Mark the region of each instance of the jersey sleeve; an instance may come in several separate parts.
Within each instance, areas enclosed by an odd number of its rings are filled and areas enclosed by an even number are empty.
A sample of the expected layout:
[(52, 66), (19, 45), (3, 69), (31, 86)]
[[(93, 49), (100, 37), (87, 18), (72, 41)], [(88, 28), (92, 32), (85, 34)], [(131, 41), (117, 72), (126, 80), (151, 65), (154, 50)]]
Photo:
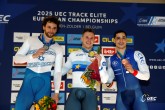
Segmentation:
[(115, 76), (114, 77), (114, 72), (111, 66), (111, 63), (110, 58), (112, 57), (109, 57), (107, 62), (107, 66), (108, 76), (109, 74), (107, 83), (112, 83), (113, 80)]
[(109, 75), (106, 69), (106, 61), (104, 56), (102, 55), (101, 54), (102, 60), (101, 58), (101, 63), (99, 64), (101, 64), (99, 68), (100, 78), (101, 76), (101, 82), (104, 83), (111, 83), (113, 79), (111, 80), (110, 81)]
[(134, 58), (138, 65), (139, 70), (138, 71), (137, 75), (134, 77), (136, 77), (141, 80), (149, 80), (150, 76), (150, 74), (148, 66), (146, 63), (145, 56), (139, 51), (135, 51), (134, 54)]
[(62, 73), (61, 75), (62, 70), (63, 56), (63, 51), (61, 50), (63, 50), (61, 46), (58, 45), (58, 49), (57, 47), (55, 51), (56, 52), (55, 63), (54, 68), (55, 66), (54, 73), (54, 83), (55, 93), (59, 93), (61, 82)]
[(16, 54), (13, 59), (14, 59), (14, 63), (17, 64), (27, 63), (31, 58), (32, 60), (32, 55), (27, 55), (28, 52), (30, 48), (30, 44), (29, 37), (23, 44)]
[(72, 57), (74, 57), (72, 52), (71, 54), (70, 52), (70, 54), (67, 60), (62, 69), (62, 75), (68, 74), (67, 73), (72, 67)]

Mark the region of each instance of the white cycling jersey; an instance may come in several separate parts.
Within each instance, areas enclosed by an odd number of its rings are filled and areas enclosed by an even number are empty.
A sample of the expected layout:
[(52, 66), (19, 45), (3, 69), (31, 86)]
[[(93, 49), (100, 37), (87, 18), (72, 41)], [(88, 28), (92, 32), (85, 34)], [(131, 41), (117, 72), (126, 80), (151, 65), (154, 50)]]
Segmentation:
[[(71, 68), (72, 70), (72, 87), (75, 88), (87, 88), (87, 85), (82, 81), (81, 76), (84, 72), (87, 66), (91, 64), (90, 58), (91, 59), (88, 55), (88, 53), (87, 53), (80, 49), (80, 50), (72, 52), (69, 56), (66, 63), (64, 65), (62, 69), (62, 75), (65, 75)], [(107, 72), (106, 69), (106, 61), (103, 55), (101, 55), (102, 59), (100, 64), (99, 71), (101, 79), (102, 84), (107, 82), (109, 77)]]
[(38, 49), (43, 47), (44, 44), (43, 43), (39, 38), (40, 37), (29, 37), (23, 44), (21, 48), (18, 51), (14, 57), (14, 62), (17, 63), (27, 63), (27, 68), (28, 68), (33, 71), (37, 73), (41, 74), (45, 72), (51, 72), (51, 69), (53, 65), (54, 67), (54, 80), (55, 92), (59, 92), (60, 85), (61, 79), (61, 74), (62, 62), (63, 56), (62, 47), (57, 43), (53, 43), (55, 44), (50, 45), (49, 49), (42, 55), (37, 58), (33, 58), (32, 56)]

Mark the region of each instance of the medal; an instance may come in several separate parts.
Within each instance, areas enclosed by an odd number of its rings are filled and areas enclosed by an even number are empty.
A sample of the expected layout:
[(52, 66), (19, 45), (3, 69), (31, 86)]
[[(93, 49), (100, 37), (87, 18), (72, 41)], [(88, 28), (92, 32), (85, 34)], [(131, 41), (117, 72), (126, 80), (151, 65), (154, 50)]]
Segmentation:
[(45, 44), (44, 43), (43, 48), (47, 51), (49, 49), (49, 45)]
[(93, 58), (95, 54), (95, 52), (94, 51), (90, 51), (88, 54), (89, 57)]

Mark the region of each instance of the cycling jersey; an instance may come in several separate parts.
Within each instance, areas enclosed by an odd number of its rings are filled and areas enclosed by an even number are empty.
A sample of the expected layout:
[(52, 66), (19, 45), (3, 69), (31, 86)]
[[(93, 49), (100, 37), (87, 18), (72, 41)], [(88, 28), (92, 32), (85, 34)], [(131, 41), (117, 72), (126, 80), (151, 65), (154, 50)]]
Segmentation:
[[(138, 70), (138, 72), (136, 76), (135, 76), (132, 74), (127, 72), (124, 66), (121, 62), (122, 58), (121, 60), (116, 54), (109, 58), (108, 68), (109, 74), (114, 74), (117, 82), (118, 93), (117, 98), (117, 110), (128, 110), (128, 108), (126, 106), (125, 102), (129, 102), (130, 100), (132, 101), (128, 104), (133, 103), (133, 109), (136, 110), (140, 110), (140, 108), (143, 108), (143, 110), (147, 110), (147, 108), (146, 103), (141, 101), (142, 95), (143, 95), (141, 91), (139, 81), (137, 80), (148, 80), (150, 76), (149, 70), (145, 60), (145, 58), (144, 56), (140, 51), (126, 50), (125, 59), (127, 59), (132, 66), (134, 70)], [(128, 94), (132, 94), (132, 96), (127, 96), (131, 98), (125, 98), (127, 97), (126, 95)], [(124, 100), (123, 102), (123, 97), (127, 100)]]

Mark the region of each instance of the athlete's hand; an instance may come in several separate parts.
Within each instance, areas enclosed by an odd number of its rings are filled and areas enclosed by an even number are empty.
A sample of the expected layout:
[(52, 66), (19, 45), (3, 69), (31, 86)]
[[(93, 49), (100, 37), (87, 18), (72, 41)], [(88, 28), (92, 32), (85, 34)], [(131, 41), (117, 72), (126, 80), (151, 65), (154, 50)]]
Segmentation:
[(52, 97), (53, 101), (54, 99), (56, 103), (57, 104), (59, 100), (59, 93), (54, 93), (54, 95)]
[(42, 47), (43, 48), (39, 48), (36, 52), (37, 53), (35, 53), (31, 56), (34, 58), (38, 58), (39, 56), (44, 54), (46, 50), (46, 49)]
[(94, 57), (95, 55), (95, 57), (98, 61), (98, 66), (99, 68), (100, 64), (102, 58), (99, 54), (95, 53)]
[(133, 67), (132, 66), (127, 59), (123, 59), (122, 62), (122, 63), (127, 71), (130, 73), (133, 73), (134, 71)]

